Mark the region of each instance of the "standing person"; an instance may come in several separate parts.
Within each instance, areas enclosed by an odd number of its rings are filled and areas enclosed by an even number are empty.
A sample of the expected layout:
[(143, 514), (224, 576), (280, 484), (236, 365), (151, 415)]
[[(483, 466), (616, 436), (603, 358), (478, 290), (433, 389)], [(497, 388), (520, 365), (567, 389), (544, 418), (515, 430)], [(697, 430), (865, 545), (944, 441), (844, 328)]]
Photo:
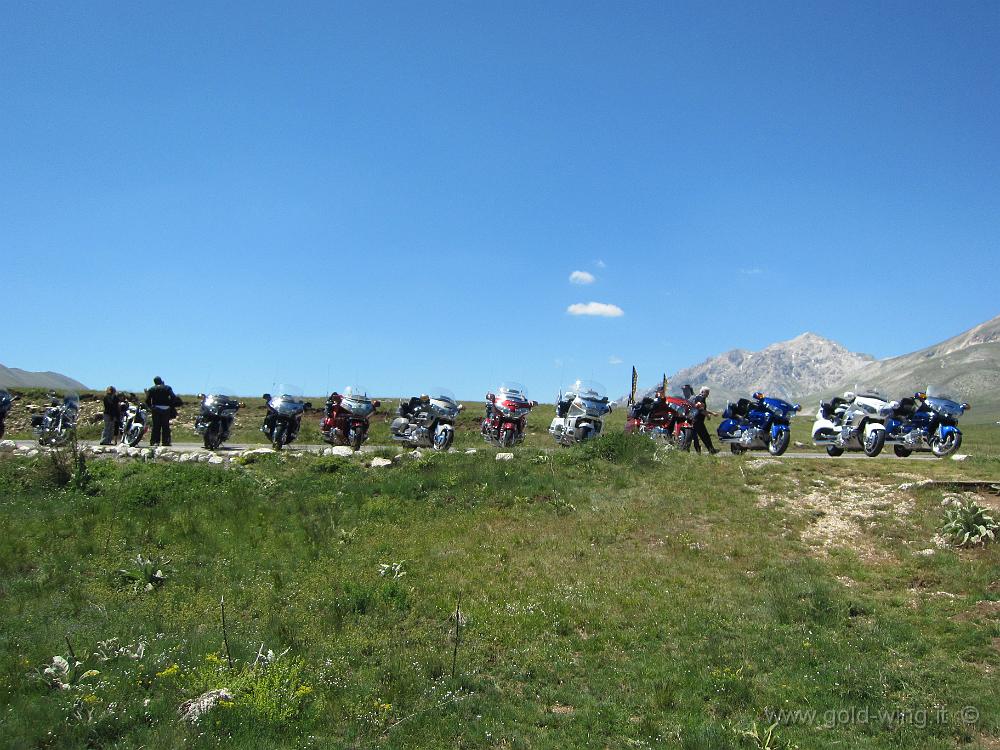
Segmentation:
[(701, 453), (701, 447), (700, 442), (703, 442), (710, 454), (715, 454), (719, 452), (714, 447), (705, 425), (705, 419), (707, 415), (715, 415), (707, 409), (707, 398), (710, 392), (709, 387), (702, 387), (699, 392), (691, 401), (695, 408), (695, 412), (693, 420), (694, 436), (694, 445), (696, 452)]
[(103, 445), (110, 445), (114, 443), (121, 416), (121, 407), (119, 395), (113, 386), (108, 386), (103, 399), (103, 412), (104, 426), (100, 444)]
[(171, 445), (170, 419), (177, 417), (177, 407), (182, 405), (182, 401), (176, 396), (170, 386), (165, 385), (161, 377), (157, 376), (153, 378), (154, 385), (146, 393), (145, 403), (150, 409), (152, 416), (152, 426), (151, 445), (160, 445), (167, 446)]

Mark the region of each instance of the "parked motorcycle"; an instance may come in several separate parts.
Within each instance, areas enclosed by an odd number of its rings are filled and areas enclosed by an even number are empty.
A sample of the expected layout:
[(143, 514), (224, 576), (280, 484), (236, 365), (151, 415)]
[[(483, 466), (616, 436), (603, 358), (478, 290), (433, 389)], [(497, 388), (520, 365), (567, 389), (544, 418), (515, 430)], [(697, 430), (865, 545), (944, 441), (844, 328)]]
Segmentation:
[(390, 426), (390, 432), (393, 439), (413, 447), (431, 447), (436, 451), (446, 451), (452, 444), (455, 434), (455, 424), (460, 411), (464, 408), (446, 388), (434, 387), (423, 395), (401, 402), (397, 410), (397, 417)]
[(58, 446), (67, 444), (75, 438), (80, 405), (79, 396), (75, 393), (66, 393), (61, 401), (52, 393), (50, 404), (42, 414), (32, 416), (31, 423), (40, 445), (47, 446)]
[(10, 410), (15, 399), (10, 392), (5, 389), (0, 389), (0, 439), (2, 439), (5, 431), (5, 419)]
[(843, 397), (837, 397), (828, 402), (821, 402), (812, 430), (813, 444), (826, 447), (828, 455), (836, 457), (847, 451), (856, 452), (863, 451), (868, 457), (875, 457), (882, 451), (886, 436), (885, 420), (893, 412), (888, 399), (877, 388), (857, 386), (855, 390), (846, 392)]
[(121, 442), (131, 447), (136, 447), (145, 435), (149, 426), (149, 414), (146, 408), (141, 404), (137, 403), (123, 402), (121, 414), (120, 437)]
[(801, 407), (778, 398), (766, 397), (762, 392), (755, 392), (750, 400), (741, 397), (736, 403), (730, 403), (723, 413), (723, 420), (717, 428), (717, 434), (722, 444), (729, 444), (733, 454), (740, 454), (749, 450), (760, 450), (767, 449), (771, 455), (780, 456), (788, 449), (791, 436), (790, 420)]
[(324, 417), (321, 422), (321, 433), (325, 441), (334, 445), (346, 445), (357, 451), (367, 439), (371, 416), (380, 405), (380, 401), (370, 399), (365, 388), (354, 384), (344, 389), (343, 393), (334, 392), (328, 397), (324, 411)]
[(311, 408), (311, 404), (303, 400), (301, 390), (294, 386), (282, 385), (274, 396), (268, 393), (262, 394), (267, 406), (267, 412), (261, 430), (268, 438), (274, 449), (278, 451), (295, 440), (300, 430), (302, 416), (307, 408)]
[(200, 411), (195, 423), (195, 430), (203, 436), (204, 447), (209, 450), (217, 450), (224, 441), (228, 440), (238, 411), (241, 405), (237, 399), (231, 396), (232, 389), (221, 387), (211, 388), (207, 393), (199, 394), (201, 401)]
[(560, 445), (571, 445), (600, 435), (603, 429), (605, 416), (612, 410), (605, 388), (598, 383), (577, 379), (565, 393), (560, 393), (556, 406), (556, 416), (552, 421), (548, 431)]
[(665, 396), (658, 390), (653, 397), (647, 397), (630, 407), (625, 428), (627, 434), (641, 434), (683, 450), (689, 450), (694, 436), (693, 422), (695, 408), (688, 399), (671, 396)]
[(972, 407), (967, 403), (961, 402), (947, 390), (930, 385), (925, 391), (915, 393), (913, 397), (891, 402), (892, 415), (886, 420), (886, 444), (892, 444), (895, 455), (905, 458), (915, 451), (929, 451), (938, 457), (946, 457), (956, 452), (962, 444), (962, 434), (957, 425), (958, 419)]
[(485, 441), (501, 448), (508, 448), (523, 442), (527, 416), (538, 403), (528, 399), (524, 387), (518, 383), (510, 381), (501, 384), (496, 393), (487, 393), (486, 398), (486, 415), (481, 424), (481, 433)]

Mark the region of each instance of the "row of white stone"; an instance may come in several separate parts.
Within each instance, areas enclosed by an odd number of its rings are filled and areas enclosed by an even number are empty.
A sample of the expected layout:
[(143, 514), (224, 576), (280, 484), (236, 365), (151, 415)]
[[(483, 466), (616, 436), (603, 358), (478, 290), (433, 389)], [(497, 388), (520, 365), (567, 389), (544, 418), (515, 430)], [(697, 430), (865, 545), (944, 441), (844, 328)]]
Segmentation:
[[(122, 444), (112, 446), (92, 445), (80, 446), (81, 453), (92, 456), (103, 455), (120, 458), (134, 458), (182, 463), (205, 463), (218, 465), (249, 456), (275, 454), (275, 449), (268, 447), (262, 447), (228, 452), (222, 455), (199, 449), (191, 451), (180, 451), (165, 447), (132, 447)], [(18, 446), (14, 441), (4, 440), (0, 442), (0, 453), (12, 454), (25, 457), (34, 457), (54, 449), (37, 446)], [(376, 457), (371, 459), (370, 466), (377, 468), (385, 467), (405, 458), (420, 458), (423, 454), (419, 449), (390, 458)], [(350, 447), (336, 446), (320, 449), (315, 455), (350, 457), (356, 454)], [(514, 453), (498, 453), (495, 459), (499, 461), (513, 460)], [(281, 454), (296, 458), (306, 455), (306, 451), (288, 451)], [(475, 454), (477, 449), (466, 449), (464, 454)]]

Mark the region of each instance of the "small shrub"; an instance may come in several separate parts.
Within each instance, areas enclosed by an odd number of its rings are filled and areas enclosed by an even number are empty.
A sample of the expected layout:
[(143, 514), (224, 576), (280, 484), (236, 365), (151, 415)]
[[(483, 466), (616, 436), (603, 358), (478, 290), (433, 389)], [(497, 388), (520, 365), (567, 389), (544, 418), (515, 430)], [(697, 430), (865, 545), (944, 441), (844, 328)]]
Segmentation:
[(1000, 525), (986, 509), (970, 498), (963, 500), (954, 495), (944, 500), (945, 516), (941, 534), (954, 545), (960, 547), (985, 546), (988, 542), (995, 541), (997, 535), (1000, 531)]
[(162, 568), (167, 566), (170, 561), (157, 558), (146, 558), (140, 553), (134, 559), (128, 568), (119, 569), (118, 573), (123, 581), (133, 584), (137, 590), (141, 587), (146, 591), (150, 591), (164, 583), (167, 577)]

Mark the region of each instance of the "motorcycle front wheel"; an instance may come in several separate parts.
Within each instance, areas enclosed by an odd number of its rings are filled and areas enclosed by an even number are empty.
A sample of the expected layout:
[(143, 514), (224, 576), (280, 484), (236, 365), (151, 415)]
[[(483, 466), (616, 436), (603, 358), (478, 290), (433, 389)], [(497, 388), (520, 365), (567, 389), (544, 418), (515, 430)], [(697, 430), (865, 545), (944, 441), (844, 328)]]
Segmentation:
[(209, 450), (215, 450), (221, 445), (221, 431), (218, 424), (212, 424), (206, 431), (204, 437), (204, 447)]
[(875, 457), (879, 455), (884, 447), (885, 439), (885, 431), (880, 429), (878, 430), (873, 430), (865, 441), (864, 448), (865, 454), (869, 457)]
[(776, 436), (772, 437), (768, 444), (769, 453), (773, 456), (780, 456), (786, 452), (790, 442), (790, 430), (781, 429)]
[(512, 429), (508, 429), (501, 432), (501, 440), (500, 440), (502, 447), (508, 448), (513, 446), (514, 440), (514, 432)]
[(962, 436), (960, 432), (952, 432), (943, 440), (935, 437), (931, 439), (930, 443), (932, 452), (936, 457), (943, 458), (951, 455), (957, 451), (961, 445), (962, 441)]
[(348, 442), (353, 451), (359, 451), (364, 441), (364, 433), (360, 430), (353, 430), (349, 432)]
[(132, 425), (126, 434), (126, 438), (125, 442), (131, 447), (136, 447), (141, 440), (143, 433), (141, 426), (137, 425)]
[(689, 450), (694, 438), (694, 428), (683, 428), (680, 433), (677, 440), (677, 447), (684, 452)]
[(285, 443), (286, 426), (283, 424), (276, 425), (272, 434), (272, 445), (275, 451), (280, 451)]

